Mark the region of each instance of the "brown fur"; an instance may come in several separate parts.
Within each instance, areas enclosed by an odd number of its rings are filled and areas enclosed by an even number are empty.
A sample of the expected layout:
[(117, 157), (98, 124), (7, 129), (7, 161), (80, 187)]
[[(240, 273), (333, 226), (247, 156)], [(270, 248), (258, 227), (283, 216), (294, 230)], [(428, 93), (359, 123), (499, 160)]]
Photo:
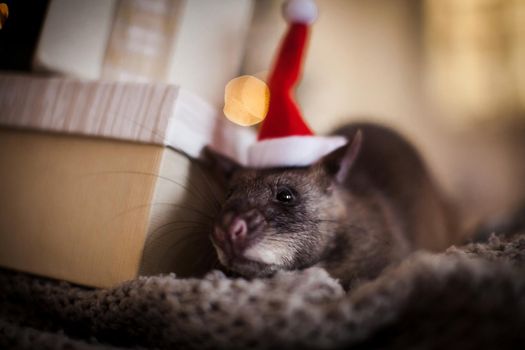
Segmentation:
[[(454, 221), (447, 206), (441, 197), (418, 154), (402, 137), (388, 129), (370, 125), (353, 125), (339, 131), (353, 141), (328, 155), (312, 166), (303, 168), (255, 169), (242, 168), (231, 161), (208, 150), (208, 158), (222, 173), (230, 189), (230, 193), (217, 220), (217, 227), (226, 231), (234, 216), (245, 220), (248, 227), (248, 237), (237, 250), (237, 255), (225, 247), (219, 247), (213, 239), (222, 264), (231, 270), (248, 277), (268, 276), (278, 270), (292, 270), (315, 266), (323, 267), (347, 287), (360, 280), (376, 277), (387, 265), (398, 261), (416, 248), (441, 249), (451, 243), (451, 234), (454, 230)], [(275, 197), (282, 187), (292, 190), (294, 197), (293, 203), (281, 203)], [(270, 263), (246, 258), (242, 254), (252, 247)], [(360, 129), (365, 137), (363, 143), (355, 134)]]

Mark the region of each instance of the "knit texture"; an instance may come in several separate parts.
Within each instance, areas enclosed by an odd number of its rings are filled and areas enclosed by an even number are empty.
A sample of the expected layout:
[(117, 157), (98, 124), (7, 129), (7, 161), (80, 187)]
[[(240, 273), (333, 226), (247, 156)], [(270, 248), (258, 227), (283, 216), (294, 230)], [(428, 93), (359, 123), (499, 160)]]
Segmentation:
[(0, 349), (190, 349), (349, 348), (403, 348), (448, 349), (510, 348), (525, 341), (525, 269), (525, 233), (510, 237), (493, 235), (487, 242), (454, 247), (441, 254), (418, 252), (401, 263), (386, 270), (376, 280), (364, 282), (346, 293), (323, 269), (315, 268), (294, 272), (282, 272), (269, 279), (246, 280), (227, 277), (218, 270), (201, 279), (179, 279), (174, 275), (142, 277), (111, 289), (89, 289), (19, 273), (0, 270)]

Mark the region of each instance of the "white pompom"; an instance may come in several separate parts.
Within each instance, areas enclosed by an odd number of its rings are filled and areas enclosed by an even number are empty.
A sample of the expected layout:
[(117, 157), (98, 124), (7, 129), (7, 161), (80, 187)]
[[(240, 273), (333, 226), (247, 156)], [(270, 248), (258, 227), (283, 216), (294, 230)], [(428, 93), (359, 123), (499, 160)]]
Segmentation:
[(283, 14), (285, 18), (288, 22), (295, 23), (299, 23), (310, 24), (314, 22), (317, 17), (318, 13), (317, 6), (313, 0), (287, 0), (284, 4), (283, 10)]

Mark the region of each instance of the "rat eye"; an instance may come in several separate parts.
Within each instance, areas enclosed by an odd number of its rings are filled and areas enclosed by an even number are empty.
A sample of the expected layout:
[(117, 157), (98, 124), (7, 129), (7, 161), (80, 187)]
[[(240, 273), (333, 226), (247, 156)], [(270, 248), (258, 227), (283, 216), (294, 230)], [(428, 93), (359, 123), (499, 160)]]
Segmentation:
[(286, 188), (282, 188), (277, 191), (276, 197), (275, 197), (277, 201), (284, 203), (291, 203), (295, 198), (295, 197), (292, 191)]

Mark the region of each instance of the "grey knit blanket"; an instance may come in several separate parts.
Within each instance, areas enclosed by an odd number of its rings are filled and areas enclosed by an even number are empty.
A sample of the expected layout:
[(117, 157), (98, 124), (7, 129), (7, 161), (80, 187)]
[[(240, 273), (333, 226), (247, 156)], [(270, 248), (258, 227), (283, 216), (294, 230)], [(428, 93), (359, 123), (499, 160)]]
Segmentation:
[(280, 273), (269, 279), (246, 280), (229, 278), (216, 270), (202, 279), (178, 279), (174, 274), (140, 278), (110, 289), (89, 289), (0, 269), (0, 349), (123, 349), (136, 348), (175, 349), (316, 348), (468, 349), (525, 348), (525, 233), (508, 238), (493, 235), (487, 242), (454, 247), (441, 254), (416, 253), (402, 263), (387, 270), (376, 280), (365, 282), (347, 293), (323, 269), (313, 268), (302, 271)]

